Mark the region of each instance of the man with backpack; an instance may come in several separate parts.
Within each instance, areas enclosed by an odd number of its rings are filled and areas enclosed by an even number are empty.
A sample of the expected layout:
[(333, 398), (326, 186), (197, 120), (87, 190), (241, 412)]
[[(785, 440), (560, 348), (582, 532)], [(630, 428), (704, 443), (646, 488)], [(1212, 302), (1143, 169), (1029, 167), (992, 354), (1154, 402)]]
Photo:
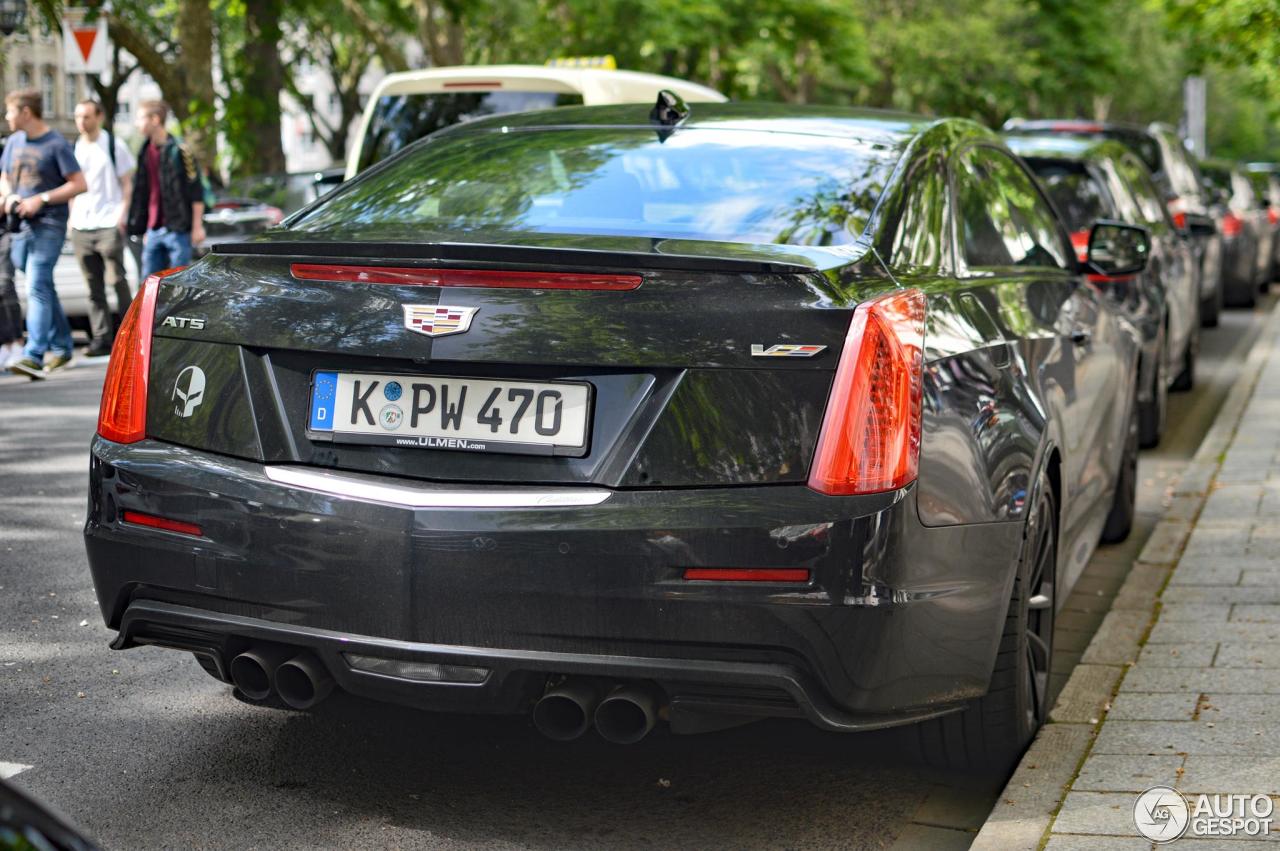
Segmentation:
[(169, 112), (167, 104), (159, 100), (147, 100), (140, 104), (135, 115), (135, 126), (145, 139), (138, 155), (139, 166), (134, 182), (127, 219), (128, 234), (144, 236), (142, 279), (163, 269), (190, 264), (193, 246), (204, 240), (203, 216), (205, 208), (204, 188), (199, 167), (189, 149), (168, 133), (165, 127)]
[(125, 200), (130, 194), (134, 161), (126, 146), (109, 131), (103, 129), (103, 108), (96, 100), (88, 99), (75, 107), (75, 121), (80, 134), (75, 146), (75, 155), (85, 175), (88, 190), (72, 202), (70, 222), (73, 249), (87, 283), (90, 297), (89, 315), (92, 340), (86, 355), (93, 358), (109, 355), (114, 334), (114, 326), (106, 295), (107, 285), (114, 289), (121, 315), (128, 309), (132, 298), (124, 267), (124, 244), (123, 231), (126, 217)]

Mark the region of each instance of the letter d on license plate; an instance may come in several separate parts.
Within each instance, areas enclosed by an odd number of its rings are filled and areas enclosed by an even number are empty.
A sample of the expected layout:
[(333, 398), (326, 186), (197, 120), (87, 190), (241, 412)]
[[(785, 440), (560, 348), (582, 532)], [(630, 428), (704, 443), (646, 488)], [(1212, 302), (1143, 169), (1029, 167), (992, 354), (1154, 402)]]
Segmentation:
[(584, 382), (534, 382), (447, 376), (426, 376), (318, 371), (313, 374), (309, 432), (312, 437), (336, 442), (499, 453), (584, 455), (586, 450), (593, 386)]

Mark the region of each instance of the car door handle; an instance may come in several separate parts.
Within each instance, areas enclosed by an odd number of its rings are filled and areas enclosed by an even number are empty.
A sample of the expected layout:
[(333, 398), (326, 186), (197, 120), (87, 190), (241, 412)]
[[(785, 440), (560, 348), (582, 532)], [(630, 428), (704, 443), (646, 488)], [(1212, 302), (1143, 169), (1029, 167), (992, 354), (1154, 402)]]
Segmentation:
[(1091, 338), (1091, 333), (1086, 330), (1078, 330), (1073, 330), (1070, 336), (1071, 340), (1075, 345), (1080, 346), (1087, 344)]

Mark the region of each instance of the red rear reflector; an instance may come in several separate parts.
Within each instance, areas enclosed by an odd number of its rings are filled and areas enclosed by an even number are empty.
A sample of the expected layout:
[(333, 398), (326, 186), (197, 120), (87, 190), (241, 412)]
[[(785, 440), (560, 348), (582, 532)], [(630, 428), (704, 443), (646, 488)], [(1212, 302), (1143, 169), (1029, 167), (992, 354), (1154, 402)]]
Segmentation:
[(625, 291), (637, 289), (642, 283), (642, 276), (516, 271), (429, 269), (424, 268), (309, 264), (294, 264), (290, 266), (291, 275), (300, 280), (315, 280), (377, 284), (455, 287)]
[(124, 522), (198, 537), (202, 536), (202, 530), (200, 526), (193, 524), (143, 513), (125, 510), (123, 514)]
[(1077, 121), (1064, 121), (1051, 124), (1051, 131), (1060, 132), (1095, 133), (1102, 132), (1104, 129), (1103, 125), (1097, 123)]
[(730, 568), (689, 568), (684, 570), (683, 579), (692, 581), (776, 582), (807, 582), (809, 578), (809, 570), (800, 568), (749, 569)]
[(1086, 262), (1088, 258), (1088, 250), (1090, 231), (1078, 231), (1070, 233), (1070, 238), (1073, 246), (1077, 253), (1080, 262)]
[(117, 332), (103, 385), (97, 433), (105, 439), (119, 443), (132, 443), (142, 440), (145, 436), (148, 379), (155, 305), (161, 278), (179, 271), (186, 267), (175, 267), (149, 276), (126, 313)]
[(1233, 237), (1239, 237), (1243, 231), (1243, 220), (1232, 212), (1227, 212), (1224, 216), (1222, 222), (1222, 231), (1224, 236)]
[(826, 495), (864, 494), (898, 489), (916, 479), (918, 470), (923, 379), (922, 372), (926, 298), (920, 290), (907, 289), (873, 299), (856, 307), (835, 375), (807, 486)]

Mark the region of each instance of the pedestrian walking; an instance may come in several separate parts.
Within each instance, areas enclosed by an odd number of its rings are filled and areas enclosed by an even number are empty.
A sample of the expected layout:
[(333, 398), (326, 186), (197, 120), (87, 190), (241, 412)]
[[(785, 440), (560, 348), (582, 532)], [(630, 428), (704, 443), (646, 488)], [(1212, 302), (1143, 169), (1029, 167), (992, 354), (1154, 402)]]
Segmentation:
[[(0, 156), (0, 196), (7, 229), (11, 232), (11, 256), (14, 267), (25, 272), (28, 292), (27, 340), (22, 357), (8, 367), (11, 371), (37, 379), (71, 364), (73, 350), (71, 331), (54, 286), (53, 269), (65, 241), (70, 199), (86, 190), (85, 180), (70, 143), (43, 121), (41, 93), (30, 89), (11, 92), (5, 97), (5, 118), (12, 132)], [(47, 365), (44, 360), (46, 354), (52, 355)]]
[(138, 155), (139, 168), (134, 180), (127, 221), (129, 235), (144, 236), (142, 279), (160, 270), (190, 264), (193, 246), (204, 240), (203, 216), (205, 204), (199, 169), (192, 152), (164, 129), (170, 110), (162, 100), (148, 100), (140, 104), (135, 115), (135, 126), (145, 139)]
[(103, 127), (104, 110), (97, 100), (87, 99), (75, 107), (75, 122), (80, 133), (74, 151), (85, 177), (87, 191), (72, 202), (70, 220), (72, 246), (88, 287), (90, 299), (89, 316), (92, 341), (85, 355), (92, 357), (109, 356), (114, 335), (114, 324), (107, 298), (107, 286), (114, 290), (119, 311), (122, 315), (129, 307), (132, 297), (124, 266), (124, 230), (126, 223), (126, 198), (130, 197), (134, 161), (126, 145)]
[(11, 236), (0, 220), (0, 369), (4, 369), (22, 356), (23, 324), (20, 303), (16, 292), (14, 268), (10, 257)]

